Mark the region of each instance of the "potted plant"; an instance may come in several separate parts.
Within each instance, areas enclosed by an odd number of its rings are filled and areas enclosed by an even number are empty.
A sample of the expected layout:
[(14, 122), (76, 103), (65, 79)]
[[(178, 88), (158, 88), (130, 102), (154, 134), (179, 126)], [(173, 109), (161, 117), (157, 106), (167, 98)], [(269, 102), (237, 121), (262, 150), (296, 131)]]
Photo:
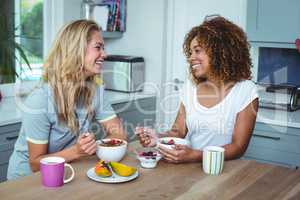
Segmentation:
[[(15, 41), (15, 37), (19, 37), (15, 34), (16, 28), (10, 24), (9, 20), (14, 20), (14, 16), (12, 15), (10, 16), (6, 14), (0, 13), (0, 68), (0, 84), (6, 83), (10, 83), (15, 82), (15, 76), (19, 76), (18, 75), (15, 69), (15, 61), (18, 60), (24, 60), (30, 70), (31, 68), (29, 62), (22, 47)], [(2, 96), (1, 93), (0, 96)]]
[[(30, 69), (30, 65), (28, 60), (23, 49), (22, 48), (15, 40), (16, 37), (19, 37), (15, 34), (16, 28), (12, 27), (9, 26), (8, 17), (10, 17), (4, 14), (0, 14), (0, 67), (0, 75), (2, 79), (0, 83), (5, 83), (14, 82), (15, 80), (15, 75), (18, 76), (15, 69), (15, 60), (23, 59)], [(14, 19), (12, 16), (10, 19)], [(18, 53), (20, 57), (17, 56)]]

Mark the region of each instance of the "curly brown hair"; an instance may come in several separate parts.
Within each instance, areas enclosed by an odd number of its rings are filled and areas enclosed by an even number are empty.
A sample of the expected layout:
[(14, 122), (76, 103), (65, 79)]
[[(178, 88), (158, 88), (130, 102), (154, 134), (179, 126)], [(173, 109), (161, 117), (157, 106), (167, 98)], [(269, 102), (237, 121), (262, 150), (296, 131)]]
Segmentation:
[[(237, 82), (242, 80), (251, 79), (251, 71), (250, 69), (252, 65), (249, 51), (250, 45), (247, 40), (247, 37), (244, 31), (239, 27), (230, 21), (220, 16), (218, 16), (211, 19), (206, 19), (201, 25), (193, 27), (190, 32), (186, 34), (184, 41), (183, 47), (184, 53), (187, 59), (191, 57), (191, 52), (190, 45), (195, 36), (199, 44), (205, 51), (209, 57), (209, 63), (211, 67), (210, 73), (209, 75), (215, 77), (213, 78), (224, 83), (234, 81), (232, 82)], [(190, 74), (193, 81), (197, 84), (202, 80), (194, 76), (192, 72), (192, 68), (190, 66)]]

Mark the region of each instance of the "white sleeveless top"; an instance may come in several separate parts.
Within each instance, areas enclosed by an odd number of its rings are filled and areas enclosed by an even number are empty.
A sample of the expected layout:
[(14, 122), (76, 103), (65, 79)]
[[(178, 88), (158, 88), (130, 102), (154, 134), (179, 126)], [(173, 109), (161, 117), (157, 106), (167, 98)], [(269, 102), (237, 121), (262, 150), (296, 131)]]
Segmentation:
[(237, 114), (244, 109), (255, 99), (258, 98), (256, 86), (251, 80), (245, 80), (236, 83), (227, 95), (221, 102), (210, 108), (205, 107), (200, 104), (197, 99), (197, 91), (195, 86), (188, 80), (182, 89), (180, 97), (185, 109), (186, 115), (186, 125), (188, 129), (186, 137), (191, 143), (193, 149), (197, 149), (202, 150), (206, 146), (214, 145), (215, 146), (222, 146), (231, 143), (233, 131)]

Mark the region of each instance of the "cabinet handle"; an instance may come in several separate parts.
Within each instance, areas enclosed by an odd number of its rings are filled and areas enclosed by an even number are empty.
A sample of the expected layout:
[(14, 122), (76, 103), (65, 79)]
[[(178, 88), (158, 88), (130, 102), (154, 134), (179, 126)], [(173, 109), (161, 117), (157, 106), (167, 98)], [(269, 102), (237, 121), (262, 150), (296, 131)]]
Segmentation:
[(258, 137), (269, 139), (275, 140), (279, 140), (282, 138), (278, 137), (275, 137), (263, 135), (253, 134), (253, 136)]
[(16, 140), (18, 137), (18, 135), (14, 135), (16, 136), (10, 136), (6, 137), (6, 140), (11, 141), (12, 140)]

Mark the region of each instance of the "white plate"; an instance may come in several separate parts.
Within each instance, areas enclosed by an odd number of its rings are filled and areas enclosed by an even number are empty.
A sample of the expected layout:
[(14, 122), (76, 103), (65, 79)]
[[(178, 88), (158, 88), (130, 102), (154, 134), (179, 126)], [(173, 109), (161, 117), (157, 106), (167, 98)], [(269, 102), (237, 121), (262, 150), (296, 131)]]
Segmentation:
[(112, 172), (112, 176), (108, 177), (101, 177), (95, 174), (94, 170), (94, 166), (93, 168), (90, 168), (87, 172), (87, 176), (91, 179), (98, 182), (107, 183), (120, 183), (130, 181), (138, 177), (139, 173), (138, 174), (138, 169), (133, 175), (126, 177), (120, 176)]

